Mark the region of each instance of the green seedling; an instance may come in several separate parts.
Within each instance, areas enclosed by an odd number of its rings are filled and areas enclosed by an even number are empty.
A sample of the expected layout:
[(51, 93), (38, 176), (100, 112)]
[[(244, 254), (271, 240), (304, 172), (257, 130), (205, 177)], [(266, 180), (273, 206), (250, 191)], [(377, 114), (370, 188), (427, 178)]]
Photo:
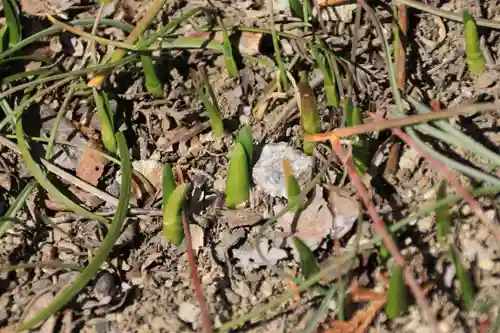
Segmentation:
[[(320, 121), (319, 117), (317, 104), (316, 97), (313, 90), (309, 84), (306, 72), (302, 72), (300, 81), (297, 85), (298, 93), (300, 97), (300, 111), (302, 128), (305, 134), (314, 134), (320, 132)], [(314, 150), (315, 144), (316, 143), (304, 140), (303, 144), (303, 148), (304, 152), (308, 155), (312, 155)]]
[(245, 205), (248, 202), (250, 193), (250, 183), (248, 157), (244, 147), (240, 142), (236, 142), (235, 146), (231, 154), (228, 170), (228, 173), (225, 192), (226, 196), (225, 200), (227, 208), (238, 208)]
[(101, 133), (102, 141), (104, 146), (110, 153), (115, 154), (117, 151), (117, 145), (115, 137), (114, 114), (110, 107), (109, 100), (107, 94), (103, 91), (99, 91), (95, 88), (93, 88), (93, 94), (94, 100), (98, 114), (98, 116), (101, 122)]
[(0, 29), (0, 53), (5, 51), (4, 50), (5, 37), (7, 34), (7, 25), (3, 25)]
[[(444, 246), (448, 244), (448, 236), (451, 231), (451, 222), (450, 205), (443, 205), (435, 210), (436, 225), (437, 235), (437, 239), (440, 244)], [(446, 198), (446, 181), (442, 181), (439, 186), (436, 195), (436, 201), (442, 200)]]
[(175, 189), (176, 188), (176, 184), (173, 172), (172, 167), (170, 164), (166, 164), (163, 169), (162, 182), (162, 188), (163, 204), (164, 208), (167, 204), (170, 197), (172, 193)]
[[(327, 105), (336, 108), (340, 107), (339, 97), (336, 85), (335, 77), (330, 57), (327, 50), (315, 45), (312, 48), (312, 53), (315, 59), (317, 67), (321, 70), (324, 80), (324, 85), (325, 93), (327, 101)], [(320, 51), (323, 50), (323, 53)]]
[(456, 274), (458, 279), (460, 283), (461, 293), (461, 299), (464, 306), (467, 310), (471, 310), (473, 306), (474, 302), (473, 293), (473, 287), (471, 279), (469, 274), (463, 265), (457, 250), (452, 246), (450, 246), (449, 255), (450, 255), (450, 259), (454, 266), (456, 270)]
[(145, 82), (146, 90), (155, 97), (160, 98), (163, 94), (163, 85), (157, 75), (153, 61), (152, 55), (141, 55), (140, 58), (145, 77)]
[[(353, 138), (352, 149), (352, 155), (355, 167), (357, 172), (359, 176), (363, 176), (366, 172), (369, 156), (368, 142), (365, 135), (360, 135)], [(346, 126), (349, 127), (355, 126), (363, 124), (362, 112), (360, 108), (354, 106), (348, 97), (344, 99), (343, 108), (344, 118), (346, 122)]]
[(14, 0), (3, 0), (3, 6), (4, 16), (5, 16), (8, 35), (8, 42), (9, 48), (20, 42), (22, 37), (21, 32), (21, 26), (18, 14), (19, 12), (16, 4)]
[(466, 58), (469, 69), (472, 73), (482, 73), (485, 69), (485, 59), (481, 51), (480, 46), (480, 41), (475, 20), (468, 12), (464, 10), (463, 14), (464, 28), (464, 35), (466, 47)]
[(223, 122), (221, 112), (217, 100), (210, 83), (206, 74), (202, 69), (197, 73), (191, 70), (191, 76), (196, 87), (199, 96), (207, 112), (212, 128), (213, 132), (216, 137), (222, 137), (224, 129), (223, 126)]
[(287, 74), (284, 62), (281, 53), (278, 36), (276, 29), (274, 18), (273, 0), (268, 0), (268, 11), (270, 19), (270, 27), (271, 33), (274, 52), (274, 56), (279, 69), (282, 87), (284, 91), (288, 90), (288, 81)]
[(389, 319), (394, 319), (398, 317), (407, 310), (408, 306), (408, 292), (406, 284), (404, 280), (404, 266), (395, 264), (392, 269), (387, 296), (387, 302), (385, 308), (385, 312)]
[(253, 142), (252, 129), (250, 125), (245, 125), (238, 131), (237, 142), (238, 142), (243, 146), (248, 158), (248, 165), (251, 166), (253, 165)]
[(315, 275), (319, 272), (319, 267), (317, 263), (313, 253), (305, 243), (298, 237), (294, 236), (292, 239), (294, 245), (299, 254), (300, 260), (300, 269), (305, 279), (309, 279), (311, 277)]
[(288, 0), (289, 7), (291, 12), (292, 16), (301, 19), (303, 19), (304, 15), (303, 14), (303, 8), (301, 3), (300, 0)]
[(234, 60), (232, 45), (228, 34), (223, 21), (218, 15), (217, 19), (223, 33), (223, 53), (225, 64), (230, 75), (234, 77), (238, 77), (239, 75), (238, 70), (235, 59)]
[(252, 164), (253, 144), (252, 131), (250, 126), (246, 125), (240, 129), (237, 138), (236, 143), (231, 153), (228, 170), (228, 174), (226, 183), (225, 198), (227, 208), (238, 208), (245, 205), (249, 199), (250, 191), (250, 172)]
[[(177, 246), (180, 245), (184, 237), (184, 233), (181, 214), (182, 208), (185, 201), (188, 188), (188, 184), (184, 183), (175, 188), (168, 197), (168, 203), (163, 205), (163, 235), (169, 242)], [(164, 183), (164, 190), (165, 188), (165, 182), (169, 182), (168, 177), (163, 179)], [(167, 188), (170, 186), (168, 183)]]
[(297, 212), (301, 210), (302, 206), (298, 201), (297, 203), (297, 198), (300, 194), (301, 190), (299, 185), (294, 175), (293, 176), (293, 171), (289, 160), (285, 159), (283, 161), (283, 170), (287, 195), (288, 203), (289, 203), (290, 211)]

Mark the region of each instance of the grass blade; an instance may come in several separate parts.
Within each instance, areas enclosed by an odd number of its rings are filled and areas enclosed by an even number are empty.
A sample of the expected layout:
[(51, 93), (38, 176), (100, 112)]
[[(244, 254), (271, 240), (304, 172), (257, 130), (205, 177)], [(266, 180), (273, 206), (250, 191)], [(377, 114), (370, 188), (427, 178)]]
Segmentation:
[(23, 189), (18, 195), (7, 211), (2, 217), (0, 221), (0, 237), (7, 231), (10, 226), (12, 222), (11, 218), (14, 218), (24, 205), (28, 197), (32, 190), (36, 187), (37, 183), (36, 181), (32, 181), (26, 186)]
[(192, 71), (191, 76), (198, 92), (198, 94), (206, 110), (215, 136), (219, 137), (223, 135), (224, 130), (222, 117), (219, 105), (218, 106), (217, 98), (213, 90), (206, 74), (202, 69), (199, 73)]
[[(435, 212), (436, 221), (437, 237), (438, 240), (443, 246), (447, 244), (448, 235), (450, 234), (451, 230), (451, 219), (450, 206), (446, 205), (436, 209)], [(439, 186), (436, 195), (436, 200), (438, 201), (444, 199), (446, 196), (446, 188), (447, 184), (446, 181), (442, 181)]]
[[(300, 111), (302, 127), (305, 134), (314, 134), (320, 132), (320, 123), (317, 104), (316, 97), (313, 90), (309, 84), (306, 72), (302, 72), (300, 81), (297, 85), (297, 89), (300, 96)], [(315, 143), (304, 140), (303, 145), (303, 149), (306, 154), (311, 155), (313, 154)]]
[(336, 108), (340, 107), (339, 97), (336, 85), (334, 72), (326, 58), (328, 55), (320, 53), (320, 48), (315, 44), (312, 48), (312, 53), (316, 61), (316, 65), (321, 71), (323, 75), (324, 81), (324, 85), (325, 93), (327, 101), (327, 105)]
[(172, 168), (173, 167), (169, 164), (165, 164), (163, 170), (162, 186), (163, 198), (163, 207), (165, 207), (168, 203), (168, 201), (172, 193), (175, 189), (176, 188), (176, 184)]
[(9, 48), (20, 42), (22, 37), (21, 32), (21, 26), (18, 14), (19, 12), (16, 3), (12, 0), (3, 0), (3, 9), (6, 21), (8, 36), (9, 36), (8, 41)]
[(243, 147), (247, 155), (249, 168), (253, 165), (253, 142), (252, 129), (250, 125), (244, 125), (240, 130), (238, 133), (237, 140)]
[(104, 146), (110, 153), (115, 154), (117, 150), (117, 145), (115, 137), (114, 119), (114, 115), (111, 110), (108, 98), (106, 92), (102, 91), (99, 91), (95, 88), (92, 89), (95, 103), (99, 118), (101, 122), (101, 136)]
[(457, 250), (456, 250), (454, 246), (450, 246), (449, 255), (450, 255), (450, 259), (456, 270), (457, 277), (460, 283), (461, 293), (461, 298), (463, 304), (467, 310), (472, 310), (474, 301), (473, 296), (473, 287), (471, 279), (468, 272), (463, 265)]
[(240, 142), (236, 142), (230, 157), (225, 193), (226, 195), (225, 201), (228, 208), (237, 208), (241, 206), (244, 206), (249, 199), (250, 191), (250, 177), (247, 153), (245, 152), (245, 148)]
[(300, 260), (300, 269), (305, 279), (309, 279), (311, 277), (316, 275), (319, 271), (319, 267), (317, 263), (313, 253), (305, 243), (298, 237), (294, 236), (292, 239), (294, 245), (299, 254)]
[(184, 233), (181, 216), (181, 211), (186, 198), (187, 192), (189, 185), (186, 183), (180, 185), (173, 191), (169, 197), (167, 204), (163, 206), (163, 234), (166, 239), (173, 244), (177, 246), (181, 244), (181, 243), (184, 238)]
[(16, 137), (18, 142), (18, 146), (24, 161), (27, 167), (40, 185), (44, 189), (55, 199), (64, 205), (70, 210), (74, 211), (74, 212), (87, 218), (99, 221), (105, 224), (109, 224), (109, 220), (106, 218), (91, 212), (75, 203), (65, 195), (53, 184), (48, 179), (45, 173), (40, 166), (35, 160), (31, 154), (29, 147), (24, 137), (23, 126), (23, 121), (21, 117), (16, 124)]
[(389, 319), (394, 319), (398, 317), (407, 310), (408, 306), (408, 292), (406, 284), (403, 276), (404, 270), (404, 266), (395, 264), (392, 269), (388, 292), (387, 295), (387, 302), (385, 308), (385, 312)]
[(289, 203), (290, 211), (295, 212), (299, 212), (302, 206), (298, 201), (297, 203), (297, 198), (300, 194), (301, 190), (299, 185), (296, 179), (293, 174), (293, 171), (289, 160), (285, 159), (283, 161), (283, 170), (287, 195), (287, 198)]
[(155, 68), (153, 61), (152, 56), (148, 55), (141, 55), (140, 58), (145, 77), (145, 82), (146, 90), (155, 97), (159, 98), (163, 96), (163, 85), (159, 79), (157, 74)]
[(225, 64), (230, 75), (234, 77), (239, 77), (238, 69), (233, 55), (232, 45), (230, 41), (229, 36), (226, 29), (222, 18), (218, 15), (217, 19), (223, 33), (223, 53)]
[(77, 277), (67, 286), (60, 290), (56, 298), (32, 318), (15, 327), (15, 331), (18, 332), (31, 329), (41, 322), (45, 320), (62, 308), (82, 290), (95, 275), (99, 270), (103, 262), (106, 260), (121, 232), (122, 226), (127, 214), (131, 190), (132, 174), (132, 167), (130, 162), (128, 148), (123, 133), (119, 132), (116, 139), (118, 144), (121, 160), (121, 167), (122, 171), (121, 176), (119, 201), (114, 218), (101, 245), (89, 263)]
[(468, 12), (464, 10), (463, 14), (464, 28), (464, 35), (466, 47), (466, 58), (469, 69), (472, 73), (482, 73), (485, 69), (485, 59), (480, 48), (480, 42), (478, 34), (477, 27), (476, 23), (474, 19)]

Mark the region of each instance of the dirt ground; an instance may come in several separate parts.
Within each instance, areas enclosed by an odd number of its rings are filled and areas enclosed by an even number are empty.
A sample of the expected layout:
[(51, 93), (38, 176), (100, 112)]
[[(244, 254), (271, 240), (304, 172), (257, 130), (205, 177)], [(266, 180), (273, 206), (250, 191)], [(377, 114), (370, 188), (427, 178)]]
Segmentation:
[[(120, 118), (127, 140), (134, 165), (157, 189), (161, 187), (161, 165), (168, 162), (180, 167), (191, 186), (187, 205), (200, 279), (214, 329), (267, 303), (272, 299), (291, 290), (295, 284), (276, 271), (299, 276), (299, 264), (287, 238), (291, 229), (282, 219), (275, 224), (264, 223), (288, 202), (253, 183), (249, 205), (237, 215), (223, 206), (229, 153), (234, 145), (236, 129), (251, 123), (257, 160), (266, 145), (284, 142), (289, 147), (302, 150), (301, 129), (292, 92), (276, 95), (259, 121), (252, 110), (264, 98), (267, 87), (277, 76), (276, 71), (258, 62), (244, 59), (237, 79), (229, 75), (222, 55), (211, 51), (167, 50), (156, 59), (157, 72), (165, 84), (163, 97), (154, 98), (146, 91), (141, 67), (130, 64), (114, 71), (105, 86)], [(200, 308), (195, 295), (184, 242), (179, 248), (167, 242), (162, 233), (161, 200), (150, 202), (137, 197), (122, 233), (98, 275), (61, 311), (36, 329), (42, 332), (202, 332)], [(106, 234), (106, 226), (63, 210), (56, 200), (40, 189), (33, 191), (12, 226), (0, 237), (0, 327), (26, 320), (54, 299), (58, 291), (78, 274), (77, 266), (84, 267)], [(407, 95), (423, 101), (439, 100), (444, 108), (475, 102), (497, 102), (499, 97), (500, 46), (498, 29), (479, 28), (488, 70), (476, 76), (467, 71), (463, 38), (463, 24), (409, 8), (410, 37), (407, 41)], [(327, 266), (356, 247), (356, 235), (364, 248), (350, 261), (342, 280), (347, 287), (354, 283), (379, 292), (385, 288), (378, 275), (388, 269), (378, 247), (370, 243), (377, 235), (369, 216), (356, 204), (356, 189), (344, 176), (341, 164), (333, 160), (314, 192), (325, 215), (314, 215), (312, 227), (303, 235), (316, 244), (314, 252), (321, 268)], [(433, 283), (427, 297), (443, 332), (486, 332), (484, 316), (477, 308), (467, 312), (460, 302), (458, 279), (444, 248), (437, 243), (435, 218), (433, 212), (411, 219), (394, 237), (420, 284)], [(394, 164), (390, 151), (398, 141), (388, 131), (369, 134), (371, 196), (386, 224), (392, 224), (436, 202), (436, 189), (443, 178), (416, 150), (404, 144), (398, 146), (399, 157)], [(338, 17), (322, 15), (329, 33), (324, 42), (333, 47), (340, 58), (348, 60), (355, 51), (355, 96), (358, 106), (385, 118), (394, 106), (380, 38), (363, 11), (359, 28), (355, 29), (356, 5)], [(500, 282), (499, 244), (489, 230), (480, 222), (469, 205), (460, 200), (452, 206), (453, 240), (473, 281), (476, 303), (498, 300)], [(225, 25), (269, 28), (267, 1), (188, 1), (168, 1), (151, 28), (155, 31), (188, 10), (201, 6), (213, 6), (223, 12)], [(290, 299), (233, 332), (303, 332), (324, 298), (312, 289)], [(101, 128), (89, 94), (83, 93), (70, 99), (57, 139), (90, 146), (95, 140), (90, 133)], [(314, 82), (323, 132), (343, 125), (343, 111), (326, 105), (321, 75), (300, 43), (282, 38), (282, 54), (287, 64), (295, 57), (309, 72), (310, 82)], [(31, 45), (26, 54), (50, 56), (67, 70), (74, 69), (85, 56), (87, 41), (66, 31)], [(3, 214), (32, 177), (20, 155), (2, 145), (0, 164), (0, 208)], [(498, 154), (500, 145), (500, 119), (497, 113), (477, 113), (454, 117), (449, 121), (471, 138)], [(226, 135), (219, 139), (209, 130), (208, 119), (188, 69), (202, 68), (207, 72), (225, 120)], [(26, 134), (47, 137), (68, 89), (62, 87), (27, 109)], [(380, 310), (363, 332), (432, 332), (412, 298), (407, 312), (392, 321)], [(454, 160), (481, 169), (500, 183), (500, 167), (475, 153), (422, 134), (429, 147)], [(500, 22), (500, 5), (497, 1), (429, 0), (428, 4), (459, 15), (464, 8), (477, 17)], [(105, 8), (106, 17), (134, 24), (148, 8), (147, 0), (114, 1)], [(96, 179), (96, 187), (117, 198), (119, 193), (118, 167), (106, 162)], [(113, 217), (117, 206), (66, 184), (67, 188), (91, 210)], [(83, 156), (79, 149), (57, 145), (54, 163), (74, 173)], [(49, 26), (49, 22), (33, 15), (35, 2), (21, 0), (26, 37)], [(55, 2), (71, 19), (95, 17), (98, 6), (93, 2), (77, 3)], [(370, 2), (382, 24), (386, 40), (393, 41), (393, 27), (390, 1)], [(276, 26), (290, 33), (300, 20), (290, 18), (287, 1), (274, 1)], [(316, 332), (349, 333), (329, 330), (340, 309), (337, 297), (330, 300)], [(307, 184), (329, 158), (330, 147), (320, 143), (305, 177)], [(498, 225), (500, 196), (492, 195), (477, 198), (489, 220)], [(345, 226), (332, 225), (332, 216), (342, 216), (330, 203), (340, 190), (345, 201), (342, 214), (357, 217)], [(187, 36), (212, 23), (202, 14), (183, 23), (176, 33)], [(273, 62), (271, 38), (262, 34), (258, 55)], [(263, 225), (263, 247), (273, 267), (267, 267), (253, 248)], [(122, 41), (127, 34), (115, 27), (101, 28), (99, 36)], [(468, 189), (485, 183), (450, 170)], [(58, 261), (73, 267), (51, 267), (35, 263)], [(347, 320), (363, 309), (349, 306), (345, 309)], [(107, 46), (97, 45), (97, 52), (104, 56)], [(12, 269), (11, 265), (30, 264), (34, 267)], [(342, 82), (347, 94), (349, 80), (342, 74)], [(352, 41), (354, 31), (359, 37), (354, 51)], [(496, 304), (486, 317), (495, 318)], [(41, 65), (29, 62), (26, 71)], [(329, 283), (339, 282), (334, 275)]]

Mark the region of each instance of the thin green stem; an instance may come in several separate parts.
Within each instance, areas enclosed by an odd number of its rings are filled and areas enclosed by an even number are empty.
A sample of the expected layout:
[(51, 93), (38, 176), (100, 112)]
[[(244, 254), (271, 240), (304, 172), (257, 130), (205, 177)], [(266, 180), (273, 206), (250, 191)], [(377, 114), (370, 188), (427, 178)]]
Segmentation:
[(121, 232), (122, 226), (127, 214), (130, 196), (132, 177), (132, 169), (127, 145), (123, 133), (120, 132), (116, 134), (121, 160), (121, 167), (122, 171), (121, 175), (119, 203), (116, 214), (102, 243), (90, 262), (72, 282), (61, 290), (55, 299), (33, 317), (23, 323), (15, 328), (15, 332), (19, 332), (31, 329), (43, 321), (62, 308), (81, 291), (94, 276), (98, 272), (101, 265), (106, 260)]

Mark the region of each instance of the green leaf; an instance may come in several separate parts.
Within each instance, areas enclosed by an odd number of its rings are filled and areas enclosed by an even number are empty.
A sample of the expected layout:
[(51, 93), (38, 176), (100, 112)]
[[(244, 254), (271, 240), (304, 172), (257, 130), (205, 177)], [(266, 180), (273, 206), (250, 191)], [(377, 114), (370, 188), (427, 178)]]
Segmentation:
[[(369, 152), (368, 141), (365, 135), (360, 135), (353, 138), (352, 153), (354, 165), (359, 176), (363, 176), (366, 172), (367, 167), (369, 160)], [(350, 98), (346, 97), (343, 102), (343, 112), (347, 127), (363, 124), (363, 120), (362, 113), (360, 108), (353, 105)]]
[[(309, 134), (317, 134), (320, 130), (320, 122), (317, 104), (316, 97), (313, 90), (309, 84), (306, 72), (301, 72), (301, 79), (297, 86), (300, 97), (300, 106), (301, 122), (304, 133)], [(303, 145), (303, 149), (306, 154), (311, 155), (313, 154), (315, 143), (308, 141), (304, 141)]]
[(117, 145), (115, 137), (114, 119), (114, 115), (110, 108), (109, 101), (107, 95), (105, 91), (99, 91), (95, 88), (92, 89), (95, 103), (99, 118), (101, 122), (101, 136), (104, 146), (110, 153), (115, 154), (117, 151)]
[(159, 98), (163, 96), (163, 86), (159, 79), (154, 66), (152, 57), (148, 55), (141, 55), (140, 58), (145, 77), (145, 83), (147, 91), (155, 97)]
[(222, 136), (224, 131), (223, 125), (223, 121), (219, 105), (218, 104), (217, 99), (206, 74), (202, 69), (200, 72), (191, 71), (191, 76), (195, 85), (197, 88), (198, 94), (207, 112), (212, 128), (213, 132), (216, 137)]
[(301, 3), (300, 0), (288, 0), (290, 10), (293, 17), (297, 17), (298, 18), (303, 19), (303, 8)]
[(474, 73), (482, 73), (485, 69), (485, 60), (480, 48), (480, 41), (475, 20), (468, 12), (464, 10), (463, 12), (464, 30), (464, 35), (466, 47), (466, 58), (470, 71)]
[(177, 246), (181, 244), (181, 243), (184, 238), (184, 232), (182, 222), (181, 213), (182, 207), (185, 201), (188, 188), (188, 184), (185, 183), (180, 185), (173, 191), (169, 197), (167, 205), (163, 205), (163, 234), (166, 239), (173, 244)]
[(408, 294), (407, 287), (404, 280), (404, 266), (395, 264), (392, 269), (388, 292), (387, 295), (387, 302), (385, 308), (385, 312), (389, 319), (394, 319), (398, 317), (403, 313), (407, 311), (408, 305)]
[(294, 245), (299, 254), (300, 260), (300, 269), (303, 275), (306, 280), (315, 275), (319, 272), (319, 267), (317, 263), (313, 253), (305, 243), (298, 237), (294, 236), (292, 239)]
[(292, 168), (290, 163), (287, 159), (283, 159), (283, 170), (287, 195), (287, 198), (289, 203), (290, 211), (297, 212), (303, 207), (297, 202), (297, 198), (300, 194), (301, 190), (299, 185), (295, 177), (294, 177)]
[(250, 168), (253, 164), (253, 142), (252, 129), (250, 125), (245, 125), (239, 130), (238, 134), (237, 139), (236, 141), (240, 143), (243, 147), (247, 155), (248, 159), (248, 164)]
[(334, 72), (332, 66), (331, 68), (330, 62), (326, 60), (327, 54), (325, 55), (320, 52), (320, 47), (314, 44), (312, 48), (312, 53), (316, 61), (316, 65), (321, 71), (323, 75), (324, 81), (324, 85), (325, 93), (327, 101), (327, 105), (338, 109), (340, 105), (338, 92), (337, 90)]
[(228, 34), (222, 19), (218, 16), (218, 21), (223, 33), (223, 53), (225, 64), (230, 75), (234, 77), (238, 77), (239, 75), (238, 69), (233, 55), (232, 49), (232, 45)]
[[(440, 207), (435, 210), (437, 234), (437, 238), (439, 242), (443, 245), (447, 245), (447, 238), (451, 231), (451, 213), (449, 205), (445, 205)], [(447, 184), (446, 181), (442, 181), (439, 186), (436, 195), (436, 202), (446, 198), (446, 188)]]
[(244, 204), (249, 200), (250, 190), (250, 179), (248, 159), (245, 149), (240, 142), (236, 142), (236, 143), (231, 154), (229, 165), (225, 192), (226, 196), (225, 200), (227, 208), (236, 208)]
[(9, 48), (20, 42), (22, 37), (21, 32), (21, 26), (18, 14), (19, 12), (16, 4), (14, 0), (3, 0), (3, 9), (6, 21), (6, 24), (8, 28), (9, 42)]
[(454, 266), (455, 266), (456, 274), (460, 283), (461, 291), (461, 299), (464, 306), (467, 310), (471, 310), (473, 308), (474, 300), (474, 295), (472, 282), (468, 273), (464, 266), (463, 266), (458, 253), (456, 249), (452, 246), (450, 246), (449, 255), (450, 255), (450, 259)]
[(176, 184), (172, 168), (173, 167), (169, 164), (165, 164), (163, 170), (162, 186), (163, 198), (163, 207), (165, 207), (168, 203), (168, 201), (172, 193), (175, 189), (176, 188)]
[(4, 39), (6, 35), (7, 31), (7, 25), (3, 25), (0, 29), (0, 53), (4, 52), (4, 43), (5, 43)]

